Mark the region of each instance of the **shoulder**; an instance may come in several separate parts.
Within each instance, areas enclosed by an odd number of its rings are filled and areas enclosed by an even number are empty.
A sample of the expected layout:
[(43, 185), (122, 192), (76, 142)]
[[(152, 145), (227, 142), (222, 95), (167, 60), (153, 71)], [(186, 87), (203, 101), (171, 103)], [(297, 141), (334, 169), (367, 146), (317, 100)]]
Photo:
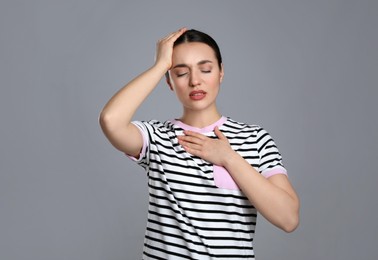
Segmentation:
[(150, 119), (152, 120), (145, 120), (137, 121), (139, 120), (133, 121), (133, 123), (138, 124), (144, 125), (146, 126), (150, 126), (156, 128), (172, 128), (173, 124), (169, 121), (162, 121), (154, 119)]
[(174, 126), (172, 122), (170, 121), (162, 121), (154, 119), (150, 119), (152, 120), (140, 121), (133, 121), (134, 124), (143, 129), (151, 133), (155, 133), (166, 134), (171, 132), (174, 130)]
[(231, 132), (236, 134), (236, 133), (240, 134), (241, 133), (248, 134), (257, 137), (260, 132), (264, 130), (260, 125), (247, 123), (234, 120), (235, 119), (227, 118), (227, 121), (224, 123), (223, 128), (226, 131)]

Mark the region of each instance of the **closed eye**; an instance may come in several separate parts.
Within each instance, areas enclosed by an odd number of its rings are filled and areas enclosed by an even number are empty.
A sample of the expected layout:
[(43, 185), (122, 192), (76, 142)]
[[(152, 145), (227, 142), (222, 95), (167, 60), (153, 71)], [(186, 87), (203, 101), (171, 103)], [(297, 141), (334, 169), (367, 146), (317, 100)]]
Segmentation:
[(177, 77), (181, 77), (186, 75), (189, 73), (186, 72), (184, 73), (180, 73), (176, 74)]

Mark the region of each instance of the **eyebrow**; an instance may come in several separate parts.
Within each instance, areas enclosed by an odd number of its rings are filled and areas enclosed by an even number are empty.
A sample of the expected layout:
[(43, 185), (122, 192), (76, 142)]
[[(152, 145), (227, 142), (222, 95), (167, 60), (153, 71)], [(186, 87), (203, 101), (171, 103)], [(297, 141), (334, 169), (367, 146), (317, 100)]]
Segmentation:
[[(212, 61), (208, 60), (202, 60), (198, 62), (197, 65), (202, 65), (208, 63), (213, 63)], [(190, 67), (186, 64), (178, 64), (174, 66), (173, 69), (177, 68), (186, 67), (184, 68)]]

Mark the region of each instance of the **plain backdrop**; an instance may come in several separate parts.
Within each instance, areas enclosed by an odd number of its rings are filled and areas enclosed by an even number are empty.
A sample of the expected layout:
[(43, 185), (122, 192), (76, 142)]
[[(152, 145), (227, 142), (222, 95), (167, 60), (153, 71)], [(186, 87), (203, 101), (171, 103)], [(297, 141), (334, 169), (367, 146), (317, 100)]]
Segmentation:
[[(0, 259), (5, 260), (118, 260), (141, 259), (147, 212), (147, 179), (142, 169), (111, 146), (103, 135), (98, 123), (98, 115), (109, 98), (128, 81), (153, 64), (156, 40), (183, 26), (201, 30), (213, 36), (219, 44), (224, 58), (225, 74), (218, 103), (222, 114), (247, 123), (261, 125), (270, 132), (279, 147), (291, 180), (301, 199), (301, 224), (294, 233), (286, 234), (259, 216), (255, 244), (257, 259), (316, 260), (378, 259), (378, 194), (377, 190), (378, 134), (378, 29), (378, 0), (324, 0), (209, 1), (41, 0), (1, 0), (0, 5), (0, 239)], [(170, 119), (181, 115), (180, 105), (163, 80), (135, 115), (135, 120)]]

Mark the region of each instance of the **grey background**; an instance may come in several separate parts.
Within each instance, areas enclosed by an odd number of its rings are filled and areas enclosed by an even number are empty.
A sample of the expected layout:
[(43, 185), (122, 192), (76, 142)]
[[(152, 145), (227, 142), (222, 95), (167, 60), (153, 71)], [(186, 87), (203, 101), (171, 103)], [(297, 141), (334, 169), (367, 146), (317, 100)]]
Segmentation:
[[(377, 85), (378, 81), (378, 1), (305, 0), (231, 1), (110, 1), (2, 0), (0, 4), (0, 81), (1, 86), (0, 101), (0, 260), (43, 259), (95, 260), (140, 259), (146, 218), (147, 202), (146, 178), (142, 169), (113, 148), (103, 136), (98, 123), (98, 114), (107, 100), (130, 79), (154, 63), (155, 41), (182, 26), (199, 29), (209, 33), (218, 41), (224, 57), (225, 77), (219, 99), (219, 106), (223, 114), (237, 120), (261, 125), (271, 133), (279, 147), (292, 182), (301, 198), (301, 225), (294, 233), (286, 234), (259, 217), (255, 247), (258, 259), (310, 260), (315, 259), (378, 259), (377, 245), (378, 237), (377, 163), (378, 159)], [(136, 119), (170, 119), (181, 114), (181, 107), (163, 81), (138, 111)]]

